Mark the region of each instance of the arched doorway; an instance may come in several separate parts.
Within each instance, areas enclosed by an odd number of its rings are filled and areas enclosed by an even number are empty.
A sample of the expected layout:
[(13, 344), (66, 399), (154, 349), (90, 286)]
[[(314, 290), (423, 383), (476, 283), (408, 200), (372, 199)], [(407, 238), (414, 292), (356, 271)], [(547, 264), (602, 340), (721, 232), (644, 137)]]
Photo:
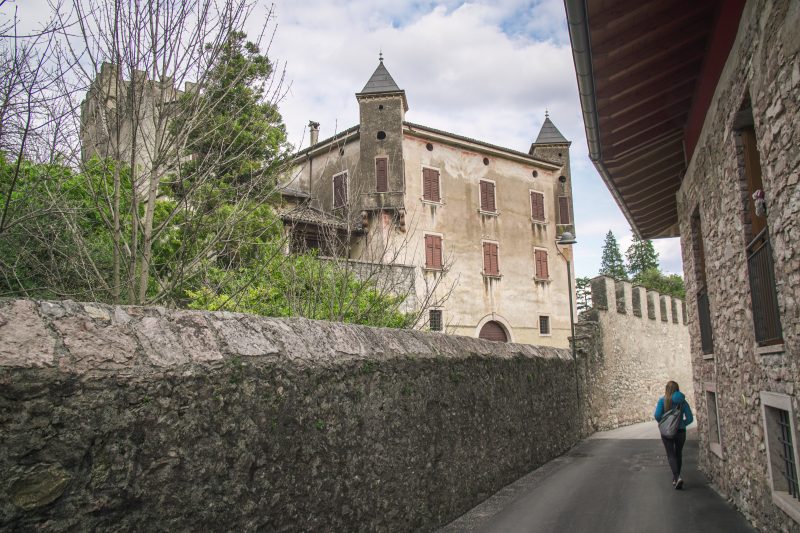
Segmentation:
[(492, 341), (504, 342), (508, 342), (508, 337), (504, 328), (499, 322), (493, 321), (489, 321), (484, 324), (479, 333), (479, 338)]

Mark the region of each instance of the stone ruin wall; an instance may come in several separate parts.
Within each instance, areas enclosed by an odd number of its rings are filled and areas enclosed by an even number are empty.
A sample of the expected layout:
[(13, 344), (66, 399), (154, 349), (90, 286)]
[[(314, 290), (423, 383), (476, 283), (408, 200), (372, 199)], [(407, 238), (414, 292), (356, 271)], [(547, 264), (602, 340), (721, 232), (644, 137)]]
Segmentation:
[(86, 530), (294, 530), (385, 531), (433, 529), (452, 520), (518, 477), (567, 451), (583, 435), (575, 396), (575, 371), (568, 350), (501, 343), (416, 331), (380, 329), (301, 319), (274, 319), (238, 314), (18, 300), (0, 301), (0, 500), (0, 530)]
[(583, 313), (576, 327), (577, 349), (580, 357), (591, 362), (587, 367), (588, 394), (591, 400), (587, 416), (592, 427), (598, 431), (651, 420), (658, 398), (663, 395), (666, 382), (672, 380), (677, 381), (693, 409), (695, 408), (689, 336), (684, 301), (608, 277), (598, 276), (591, 281), (593, 308)]

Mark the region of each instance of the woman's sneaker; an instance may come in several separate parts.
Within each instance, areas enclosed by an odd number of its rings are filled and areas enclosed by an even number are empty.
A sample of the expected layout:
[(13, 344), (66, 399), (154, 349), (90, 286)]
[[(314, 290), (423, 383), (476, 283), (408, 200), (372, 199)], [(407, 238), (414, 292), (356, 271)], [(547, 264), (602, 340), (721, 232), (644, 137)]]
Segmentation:
[(678, 478), (676, 482), (674, 484), (674, 488), (677, 490), (681, 490), (683, 485), (683, 480), (680, 478)]

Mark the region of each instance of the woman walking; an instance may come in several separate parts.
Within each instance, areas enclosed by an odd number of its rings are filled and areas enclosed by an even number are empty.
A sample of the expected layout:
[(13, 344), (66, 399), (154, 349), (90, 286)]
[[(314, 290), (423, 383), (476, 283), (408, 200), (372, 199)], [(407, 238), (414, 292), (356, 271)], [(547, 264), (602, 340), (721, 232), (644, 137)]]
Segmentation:
[(674, 488), (680, 490), (684, 484), (681, 477), (682, 457), (682, 451), (686, 438), (686, 427), (693, 422), (693, 415), (683, 393), (679, 392), (679, 385), (674, 381), (668, 381), (665, 388), (665, 395), (658, 399), (654, 416), (659, 423), (663, 416), (674, 407), (678, 407), (681, 412), (678, 430), (673, 438), (669, 438), (662, 435), (662, 441), (666, 450), (668, 460), (673, 476), (672, 484)]

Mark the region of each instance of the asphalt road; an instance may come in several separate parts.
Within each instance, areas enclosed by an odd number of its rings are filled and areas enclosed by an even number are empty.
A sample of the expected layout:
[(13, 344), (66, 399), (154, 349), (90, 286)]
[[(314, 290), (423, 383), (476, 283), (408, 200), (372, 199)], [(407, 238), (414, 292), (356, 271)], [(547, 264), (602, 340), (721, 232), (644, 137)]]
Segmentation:
[(742, 515), (707, 485), (705, 478), (697, 469), (697, 443), (694, 430), (690, 430), (685, 448), (682, 476), (685, 482), (683, 490), (674, 490), (671, 484), (671, 475), (655, 421), (596, 434), (580, 443), (565, 455), (550, 462), (500, 491), (472, 510), (440, 531), (448, 532), (557, 533), (616, 533), (631, 532), (722, 533), (755, 532)]

